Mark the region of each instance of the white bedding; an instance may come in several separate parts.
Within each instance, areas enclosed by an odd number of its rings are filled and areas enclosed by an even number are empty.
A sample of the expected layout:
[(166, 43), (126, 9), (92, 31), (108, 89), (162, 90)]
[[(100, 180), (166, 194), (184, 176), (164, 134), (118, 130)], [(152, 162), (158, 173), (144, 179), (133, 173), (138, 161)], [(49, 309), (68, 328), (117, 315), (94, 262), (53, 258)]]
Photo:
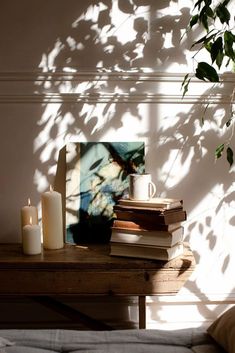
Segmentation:
[(80, 331), (55, 329), (47, 330), (0, 330), (0, 353), (52, 353), (63, 352), (84, 353), (88, 352), (101, 353), (190, 353), (221, 353), (222, 351), (208, 335), (203, 329), (188, 329), (171, 331), (153, 330), (127, 330), (105, 331)]

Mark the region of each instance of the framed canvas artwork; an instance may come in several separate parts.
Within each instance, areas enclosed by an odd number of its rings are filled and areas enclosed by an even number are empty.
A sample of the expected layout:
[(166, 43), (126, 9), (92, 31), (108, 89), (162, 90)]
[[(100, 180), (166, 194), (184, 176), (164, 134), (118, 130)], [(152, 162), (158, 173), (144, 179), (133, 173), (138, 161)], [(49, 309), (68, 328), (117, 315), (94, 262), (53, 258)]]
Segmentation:
[(104, 243), (109, 241), (111, 234), (111, 228), (114, 217), (113, 206), (120, 197), (124, 197), (128, 191), (129, 181), (129, 174), (134, 173), (143, 173), (145, 170), (145, 157), (144, 142), (75, 142), (66, 145), (66, 168), (65, 213), (66, 229), (65, 242), (74, 244), (91, 242), (96, 243)]

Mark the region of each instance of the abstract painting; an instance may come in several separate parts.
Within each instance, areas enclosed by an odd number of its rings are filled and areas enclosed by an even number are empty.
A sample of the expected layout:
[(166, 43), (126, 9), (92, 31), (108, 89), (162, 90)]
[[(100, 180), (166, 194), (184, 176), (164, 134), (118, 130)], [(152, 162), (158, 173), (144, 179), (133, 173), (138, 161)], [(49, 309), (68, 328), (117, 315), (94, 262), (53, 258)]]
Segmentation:
[(128, 193), (129, 179), (129, 174), (134, 173), (143, 173), (145, 170), (145, 147), (144, 142), (76, 142), (66, 144), (66, 211), (66, 229), (65, 242), (75, 244), (84, 243), (105, 243), (109, 241), (111, 234), (111, 228), (114, 217), (113, 208), (118, 199)]

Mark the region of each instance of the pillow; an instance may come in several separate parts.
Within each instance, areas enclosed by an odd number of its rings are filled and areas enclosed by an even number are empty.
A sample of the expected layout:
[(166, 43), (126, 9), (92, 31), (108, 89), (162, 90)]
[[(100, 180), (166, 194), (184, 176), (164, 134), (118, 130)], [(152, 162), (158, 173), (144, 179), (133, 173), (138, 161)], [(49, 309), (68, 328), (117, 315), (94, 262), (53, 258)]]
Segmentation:
[(235, 353), (235, 306), (234, 306), (228, 310), (224, 313), (218, 318), (208, 327), (207, 331), (210, 336), (221, 346), (229, 353)]

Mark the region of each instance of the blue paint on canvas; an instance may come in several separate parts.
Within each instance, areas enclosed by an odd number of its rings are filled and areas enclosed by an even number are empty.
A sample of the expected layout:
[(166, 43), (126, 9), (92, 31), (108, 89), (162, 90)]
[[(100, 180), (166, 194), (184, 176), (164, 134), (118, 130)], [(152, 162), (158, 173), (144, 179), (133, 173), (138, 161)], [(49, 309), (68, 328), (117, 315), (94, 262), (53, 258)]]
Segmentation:
[(78, 197), (78, 223), (67, 225), (67, 241), (73, 243), (90, 242), (106, 242), (110, 239), (111, 233), (111, 228), (114, 217), (113, 206), (119, 198), (124, 196), (128, 189), (129, 181), (128, 175), (131, 173), (143, 173), (145, 168), (144, 161), (144, 142), (88, 142), (86, 143), (80, 143), (80, 191)]

